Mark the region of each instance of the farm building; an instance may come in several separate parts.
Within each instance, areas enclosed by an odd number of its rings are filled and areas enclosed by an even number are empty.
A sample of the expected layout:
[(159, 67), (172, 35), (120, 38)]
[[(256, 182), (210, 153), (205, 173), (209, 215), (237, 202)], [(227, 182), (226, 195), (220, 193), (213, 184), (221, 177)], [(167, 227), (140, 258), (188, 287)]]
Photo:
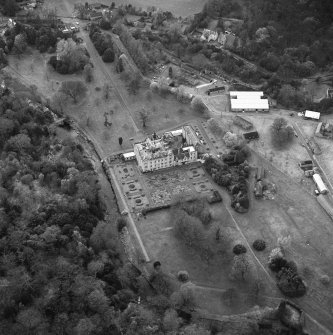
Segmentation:
[(230, 97), (231, 111), (236, 112), (269, 112), (269, 104), (268, 99), (264, 97), (264, 93), (261, 91), (257, 92), (247, 91), (230, 91)]
[(328, 192), (327, 188), (322, 179), (320, 175), (316, 173), (314, 174), (313, 175), (313, 179), (316, 185), (319, 192), (319, 193), (324, 194), (326, 194)]
[(304, 114), (304, 118), (306, 119), (310, 119), (318, 121), (320, 118), (320, 114), (321, 113), (317, 112), (306, 110)]
[(305, 171), (309, 170), (312, 170), (314, 165), (313, 166), (313, 161), (311, 160), (304, 160), (306, 161), (302, 161), (299, 163), (299, 167), (303, 170)]
[(220, 87), (215, 87), (207, 90), (207, 95), (212, 95), (210, 94), (215, 93), (224, 92), (225, 91), (225, 87), (223, 86), (218, 86)]
[(251, 132), (243, 133), (243, 137), (247, 140), (250, 140), (259, 139), (259, 135), (257, 131), (253, 131)]

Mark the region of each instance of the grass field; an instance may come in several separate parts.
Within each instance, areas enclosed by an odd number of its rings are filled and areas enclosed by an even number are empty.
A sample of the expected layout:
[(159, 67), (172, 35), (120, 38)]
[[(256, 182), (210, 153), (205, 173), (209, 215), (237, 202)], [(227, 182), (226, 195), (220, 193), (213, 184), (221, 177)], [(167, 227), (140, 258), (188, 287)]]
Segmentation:
[(298, 163), (302, 160), (308, 159), (308, 154), (305, 148), (302, 146), (299, 138), (294, 137), (292, 142), (282, 149), (276, 148), (272, 145), (270, 127), (276, 117), (269, 115), (260, 115), (260, 117), (256, 116), (249, 116), (248, 119), (254, 124), (254, 128), (259, 132), (260, 137), (259, 141), (254, 141), (250, 143), (250, 147), (252, 148), (262, 155), (267, 159), (275, 166), (283, 172), (286, 173), (294, 179), (299, 181), (303, 176), (303, 171), (298, 168)]

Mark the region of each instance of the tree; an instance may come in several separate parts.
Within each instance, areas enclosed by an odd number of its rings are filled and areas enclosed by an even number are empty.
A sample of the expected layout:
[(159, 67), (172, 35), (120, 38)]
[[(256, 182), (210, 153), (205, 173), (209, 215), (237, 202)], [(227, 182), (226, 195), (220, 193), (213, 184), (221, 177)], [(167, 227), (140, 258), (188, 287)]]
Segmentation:
[(93, 80), (93, 70), (91, 64), (86, 64), (84, 67), (83, 71), (83, 75), (85, 79), (86, 82), (89, 83)]
[[(170, 40), (171, 43), (177, 43), (182, 35), (181, 26), (179, 23), (173, 23), (175, 24), (171, 24), (168, 30), (168, 33)], [(172, 72), (170, 77), (170, 75), (168, 76), (171, 78), (172, 76)], [(169, 75), (170, 73), (170, 71), (169, 69)]]
[(185, 87), (182, 85), (178, 87), (177, 92), (177, 100), (182, 103), (186, 103), (190, 102), (191, 98), (191, 95), (187, 92)]
[(15, 36), (14, 45), (15, 50), (19, 53), (23, 53), (26, 50), (27, 46), (26, 34), (25, 34), (22, 33)]
[(78, 44), (71, 38), (65, 40), (63, 39), (58, 42), (56, 50), (57, 54), (57, 63), (56, 70), (60, 73), (66, 74), (67, 73), (73, 73), (84, 68), (85, 65), (89, 62), (89, 58), (86, 53), (86, 51), (82, 45)]
[(104, 30), (109, 30), (111, 27), (110, 21), (106, 20), (107, 19), (102, 19), (100, 23), (100, 27)]
[(24, 134), (17, 134), (17, 135), (10, 137), (8, 141), (7, 142), (5, 149), (8, 151), (14, 151), (19, 153), (23, 153), (24, 151), (28, 151), (32, 148), (31, 141), (30, 137), (28, 135)]
[(152, 82), (150, 85), (150, 90), (155, 93), (158, 93), (159, 87), (158, 83), (156, 82)]
[(151, 102), (152, 98), (152, 94), (151, 91), (147, 91), (145, 94), (145, 99), (149, 102)]
[(271, 127), (271, 135), (273, 144), (277, 145), (278, 146), (283, 146), (290, 142), (294, 137), (294, 131), (293, 127), (288, 125), (287, 121), (283, 118), (276, 118), (273, 123)]
[(43, 321), (41, 313), (36, 309), (33, 307), (29, 307), (29, 308), (21, 310), (17, 317), (17, 322), (23, 326), (26, 330), (29, 333), (34, 331), (42, 322)]
[(64, 94), (69, 97), (72, 98), (74, 103), (77, 103), (79, 97), (81, 97), (85, 95), (87, 91), (87, 88), (82, 81), (64, 81), (61, 86), (59, 92)]
[(89, 307), (93, 311), (101, 314), (108, 309), (109, 300), (103, 291), (104, 290), (100, 290), (96, 289), (90, 293), (87, 298)]
[(87, 267), (88, 272), (95, 277), (96, 277), (96, 275), (104, 269), (104, 263), (100, 260), (94, 260), (90, 262)]
[(110, 252), (114, 252), (116, 251), (118, 246), (118, 242), (114, 237), (117, 233), (112, 225), (108, 224), (105, 222), (101, 222), (97, 224), (97, 226), (93, 229), (93, 233), (90, 237), (90, 243), (94, 250), (97, 252), (101, 251), (106, 250)]
[(184, 327), (181, 333), (184, 335), (210, 335), (211, 333), (212, 332), (204, 327), (205, 326), (195, 324), (191, 324)]
[(169, 77), (172, 78), (173, 76), (173, 69), (170, 65), (168, 72), (169, 73)]
[(116, 66), (116, 70), (118, 73), (122, 73), (124, 71), (124, 67), (122, 58), (120, 57), (119, 56), (117, 62)]
[(175, 331), (179, 328), (181, 320), (182, 319), (178, 318), (177, 312), (173, 309), (168, 309), (167, 311), (166, 309), (163, 319), (163, 327), (165, 331)]
[(17, 10), (19, 10), (19, 8), (16, 2), (11, 0), (5, 0), (4, 5), (4, 14), (11, 17), (15, 16)]
[(54, 244), (57, 240), (61, 233), (61, 231), (59, 227), (55, 225), (53, 225), (46, 228), (43, 234), (40, 235), (45, 242), (49, 244)]
[(104, 100), (107, 101), (109, 99), (110, 95), (110, 85), (107, 83), (106, 82), (103, 86), (102, 91), (102, 95)]
[(210, 129), (214, 134), (218, 136), (222, 136), (223, 132), (223, 130), (220, 126), (218, 122), (213, 118), (212, 118), (208, 120), (207, 123)]
[(250, 268), (250, 264), (245, 253), (242, 254), (234, 256), (232, 269), (231, 274), (231, 278), (234, 279), (240, 279), (243, 281), (245, 281), (246, 277), (249, 272)]
[(253, 302), (257, 304), (260, 300), (260, 293), (261, 295), (264, 293), (265, 289), (265, 285), (263, 281), (259, 279), (256, 279), (253, 283), (251, 289), (251, 293), (253, 298)]
[(102, 56), (103, 61), (109, 63), (113, 62), (114, 60), (115, 55), (114, 54), (113, 50), (111, 48), (107, 48), (104, 52)]
[(3, 48), (0, 48), (0, 64), (6, 65), (8, 64), (8, 60), (7, 59)]
[(139, 117), (142, 123), (143, 128), (147, 127), (146, 126), (146, 124), (149, 118), (149, 114), (147, 110), (143, 109), (139, 111)]
[(231, 306), (238, 298), (238, 294), (236, 289), (234, 288), (230, 288), (223, 292), (222, 296), (224, 300), (226, 300), (228, 306)]
[(190, 215), (183, 210), (175, 209), (173, 213), (173, 221), (175, 225), (174, 230), (176, 235), (182, 239), (186, 245), (196, 248), (201, 248), (204, 237), (204, 229), (202, 224), (198, 218)]
[(128, 85), (128, 89), (129, 93), (134, 95), (137, 94), (138, 90), (140, 89), (140, 85), (141, 79), (139, 75), (137, 75), (131, 80), (130, 81)]
[(64, 110), (64, 109), (68, 103), (68, 96), (61, 92), (57, 92), (52, 96), (51, 103), (51, 107), (55, 110), (62, 113)]
[(196, 97), (192, 100), (191, 105), (192, 109), (196, 112), (200, 114), (205, 114), (203, 113), (207, 112), (207, 108), (206, 106), (200, 97)]
[(223, 139), (225, 143), (228, 148), (231, 148), (239, 144), (239, 139), (238, 135), (230, 132), (227, 132), (223, 138)]
[(90, 318), (85, 318), (79, 320), (75, 328), (74, 328), (76, 332), (77, 335), (88, 335), (92, 334), (96, 327)]
[(121, 137), (119, 137), (118, 140), (120, 146), (121, 146), (123, 142), (123, 138)]

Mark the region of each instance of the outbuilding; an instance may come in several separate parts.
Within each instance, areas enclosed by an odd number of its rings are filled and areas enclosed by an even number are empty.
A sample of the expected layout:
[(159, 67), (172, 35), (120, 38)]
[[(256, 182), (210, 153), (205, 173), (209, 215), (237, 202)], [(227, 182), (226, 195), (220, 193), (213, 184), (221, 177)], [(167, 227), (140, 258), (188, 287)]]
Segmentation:
[(247, 140), (252, 140), (259, 139), (259, 135), (257, 131), (250, 131), (252, 132), (243, 133), (243, 137)]
[(125, 161), (133, 160), (137, 157), (136, 156), (134, 152), (128, 152), (130, 153), (125, 153), (124, 152), (123, 157)]
[(319, 112), (309, 111), (311, 110), (306, 110), (304, 116), (305, 119), (310, 119), (314, 120), (319, 121), (320, 117), (320, 113)]

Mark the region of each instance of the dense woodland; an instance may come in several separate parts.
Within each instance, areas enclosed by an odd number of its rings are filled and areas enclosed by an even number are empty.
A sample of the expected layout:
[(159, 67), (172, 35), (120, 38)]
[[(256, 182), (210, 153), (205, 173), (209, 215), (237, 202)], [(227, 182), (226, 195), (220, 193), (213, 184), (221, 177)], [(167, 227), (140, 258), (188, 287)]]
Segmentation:
[[(240, 45), (234, 47), (233, 51), (255, 63), (267, 72), (248, 69), (242, 61), (230, 59), (230, 57), (221, 54), (221, 65), (224, 71), (230, 74), (235, 74), (244, 80), (256, 83), (264, 83), (263, 88), (268, 94), (286, 107), (301, 109), (308, 108), (313, 108), (323, 113), (332, 112), (333, 103), (325, 99), (318, 104), (314, 104), (310, 92), (300, 92), (301, 79), (313, 76), (319, 72), (325, 75), (316, 77), (317, 82), (326, 82), (332, 86), (332, 76), (324, 76), (332, 73), (333, 49), (333, 2), (328, 0), (311, 0), (297, 1), (279, 0), (275, 1), (261, 0), (252, 1), (244, 0), (241, 6), (237, 2), (230, 0), (209, 0), (205, 5), (201, 13), (195, 16), (190, 30), (197, 28), (206, 28), (212, 20), (218, 20), (217, 27), (220, 31), (224, 30), (222, 17), (234, 17), (245, 21), (235, 32), (241, 41)], [(203, 52), (206, 58), (208, 52)]]

